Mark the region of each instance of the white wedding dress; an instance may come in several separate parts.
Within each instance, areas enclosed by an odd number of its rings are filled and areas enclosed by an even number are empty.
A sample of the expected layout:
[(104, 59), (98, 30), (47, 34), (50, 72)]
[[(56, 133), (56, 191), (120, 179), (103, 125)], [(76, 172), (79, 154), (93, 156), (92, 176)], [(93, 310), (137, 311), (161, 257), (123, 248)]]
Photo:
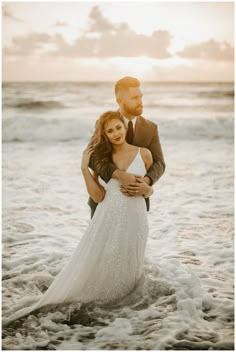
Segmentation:
[[(145, 201), (142, 196), (136, 197), (128, 197), (123, 195), (120, 190), (120, 185), (117, 180), (112, 179), (106, 184), (103, 180), (99, 178), (100, 182), (106, 191), (105, 197), (103, 201), (99, 203), (92, 219), (80, 242), (72, 255), (70, 260), (56, 277), (48, 289), (34, 306), (21, 309), (8, 318), (5, 322), (7, 324), (27, 314), (36, 309), (49, 304), (57, 304), (67, 302), (91, 302), (106, 303), (115, 301), (125, 296), (134, 289), (140, 278), (142, 273), (148, 230), (147, 214)], [(139, 149), (134, 159), (126, 171), (132, 173), (142, 176), (146, 174), (145, 166)]]

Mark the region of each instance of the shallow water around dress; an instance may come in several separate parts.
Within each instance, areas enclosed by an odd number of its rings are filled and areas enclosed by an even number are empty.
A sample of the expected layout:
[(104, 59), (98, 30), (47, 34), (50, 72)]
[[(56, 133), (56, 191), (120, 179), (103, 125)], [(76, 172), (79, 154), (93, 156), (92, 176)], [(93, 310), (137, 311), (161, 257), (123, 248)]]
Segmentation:
[[(79, 350), (87, 349), (200, 350), (204, 349), (233, 350), (234, 303), (233, 278), (233, 130), (232, 87), (219, 85), (157, 86), (145, 86), (147, 106), (144, 116), (158, 123), (161, 142), (167, 166), (165, 173), (155, 186), (148, 217), (150, 230), (142, 279), (132, 293), (116, 304), (102, 306), (91, 304), (83, 305), (76, 303), (45, 307), (3, 329), (2, 348), (8, 350), (34, 350), (38, 349)], [(90, 86), (83, 88), (78, 96), (81, 101), (79, 118), (75, 119), (71, 112), (78, 113), (74, 99), (79, 85), (53, 87), (54, 90), (34, 85), (36, 101), (54, 100), (60, 90), (62, 99), (69, 107), (63, 107), (53, 104), (31, 104), (28, 97), (29, 85), (15, 94), (19, 86), (11, 85), (5, 91), (5, 119), (3, 123), (3, 216), (2, 313), (4, 318), (23, 307), (32, 305), (47, 288), (68, 260), (81, 239), (90, 220), (87, 194), (80, 169), (81, 156), (100, 111), (105, 110), (101, 102), (103, 97), (109, 96), (109, 87), (102, 85), (99, 90)], [(94, 107), (94, 116), (87, 114), (90, 105)], [(94, 90), (100, 94), (93, 106)], [(113, 103), (108, 99), (104, 102), (109, 109)], [(52, 97), (46, 99), (49, 90)], [(61, 113), (54, 117), (56, 109)], [(191, 108), (190, 102), (195, 105), (196, 109)], [(20, 100), (12, 103), (13, 97)]]

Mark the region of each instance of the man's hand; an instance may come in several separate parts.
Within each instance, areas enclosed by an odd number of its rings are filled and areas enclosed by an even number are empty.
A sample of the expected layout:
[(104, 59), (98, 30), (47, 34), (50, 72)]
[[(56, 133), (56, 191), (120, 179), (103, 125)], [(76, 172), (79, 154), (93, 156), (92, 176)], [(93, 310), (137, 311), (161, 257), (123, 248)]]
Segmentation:
[(122, 186), (126, 188), (127, 187), (132, 183), (135, 183), (136, 181), (136, 175), (129, 173), (125, 173), (127, 172), (117, 169), (113, 172), (113, 173), (112, 177), (116, 179), (120, 182)]
[(136, 178), (135, 182), (130, 184), (126, 187), (122, 186), (120, 188), (122, 193), (128, 196), (141, 196), (148, 197), (153, 193), (153, 189), (146, 183), (143, 177), (138, 176), (134, 177)]
[(140, 177), (142, 176), (132, 174), (118, 169), (116, 169), (113, 174), (114, 178), (118, 179), (121, 184), (120, 189), (123, 194), (127, 196), (133, 197), (134, 196), (140, 196), (149, 197), (153, 192), (153, 190), (151, 186), (149, 186), (150, 182), (151, 182), (149, 177), (145, 176), (146, 177)]

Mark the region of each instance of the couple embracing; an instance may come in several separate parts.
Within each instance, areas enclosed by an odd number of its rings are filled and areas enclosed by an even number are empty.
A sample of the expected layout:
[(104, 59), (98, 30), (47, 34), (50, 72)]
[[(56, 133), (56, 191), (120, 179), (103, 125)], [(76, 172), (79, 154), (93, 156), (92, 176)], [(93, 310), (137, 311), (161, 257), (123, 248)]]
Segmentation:
[(115, 88), (116, 100), (119, 106), (119, 110), (105, 112), (97, 121), (95, 131), (88, 146), (83, 153), (81, 164), (81, 168), (87, 189), (90, 196), (89, 202), (92, 218), (80, 242), (72, 255), (70, 260), (56, 277), (47, 290), (35, 305), (29, 309), (21, 309), (8, 319), (8, 323), (48, 304), (57, 304), (67, 302), (88, 302), (107, 303), (116, 301), (126, 296), (134, 289), (142, 275), (143, 264), (148, 231), (147, 209), (149, 211), (149, 198), (153, 192), (153, 185), (161, 176), (166, 168), (159, 139), (157, 125), (141, 116), (143, 110), (140, 83), (136, 78), (125, 77), (116, 82)]

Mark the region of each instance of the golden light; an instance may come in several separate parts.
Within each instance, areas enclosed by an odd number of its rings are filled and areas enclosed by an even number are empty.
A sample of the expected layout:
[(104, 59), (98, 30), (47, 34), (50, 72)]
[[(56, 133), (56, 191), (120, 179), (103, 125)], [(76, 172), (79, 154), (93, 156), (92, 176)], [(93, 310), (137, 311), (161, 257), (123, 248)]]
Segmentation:
[(140, 77), (140, 79), (145, 79), (146, 75), (151, 72), (154, 64), (155, 64), (155, 60), (147, 57), (142, 56), (144, 57), (126, 57), (128, 58), (122, 57), (116, 57), (111, 59), (112, 64), (115, 66), (117, 71), (122, 75), (132, 75)]

